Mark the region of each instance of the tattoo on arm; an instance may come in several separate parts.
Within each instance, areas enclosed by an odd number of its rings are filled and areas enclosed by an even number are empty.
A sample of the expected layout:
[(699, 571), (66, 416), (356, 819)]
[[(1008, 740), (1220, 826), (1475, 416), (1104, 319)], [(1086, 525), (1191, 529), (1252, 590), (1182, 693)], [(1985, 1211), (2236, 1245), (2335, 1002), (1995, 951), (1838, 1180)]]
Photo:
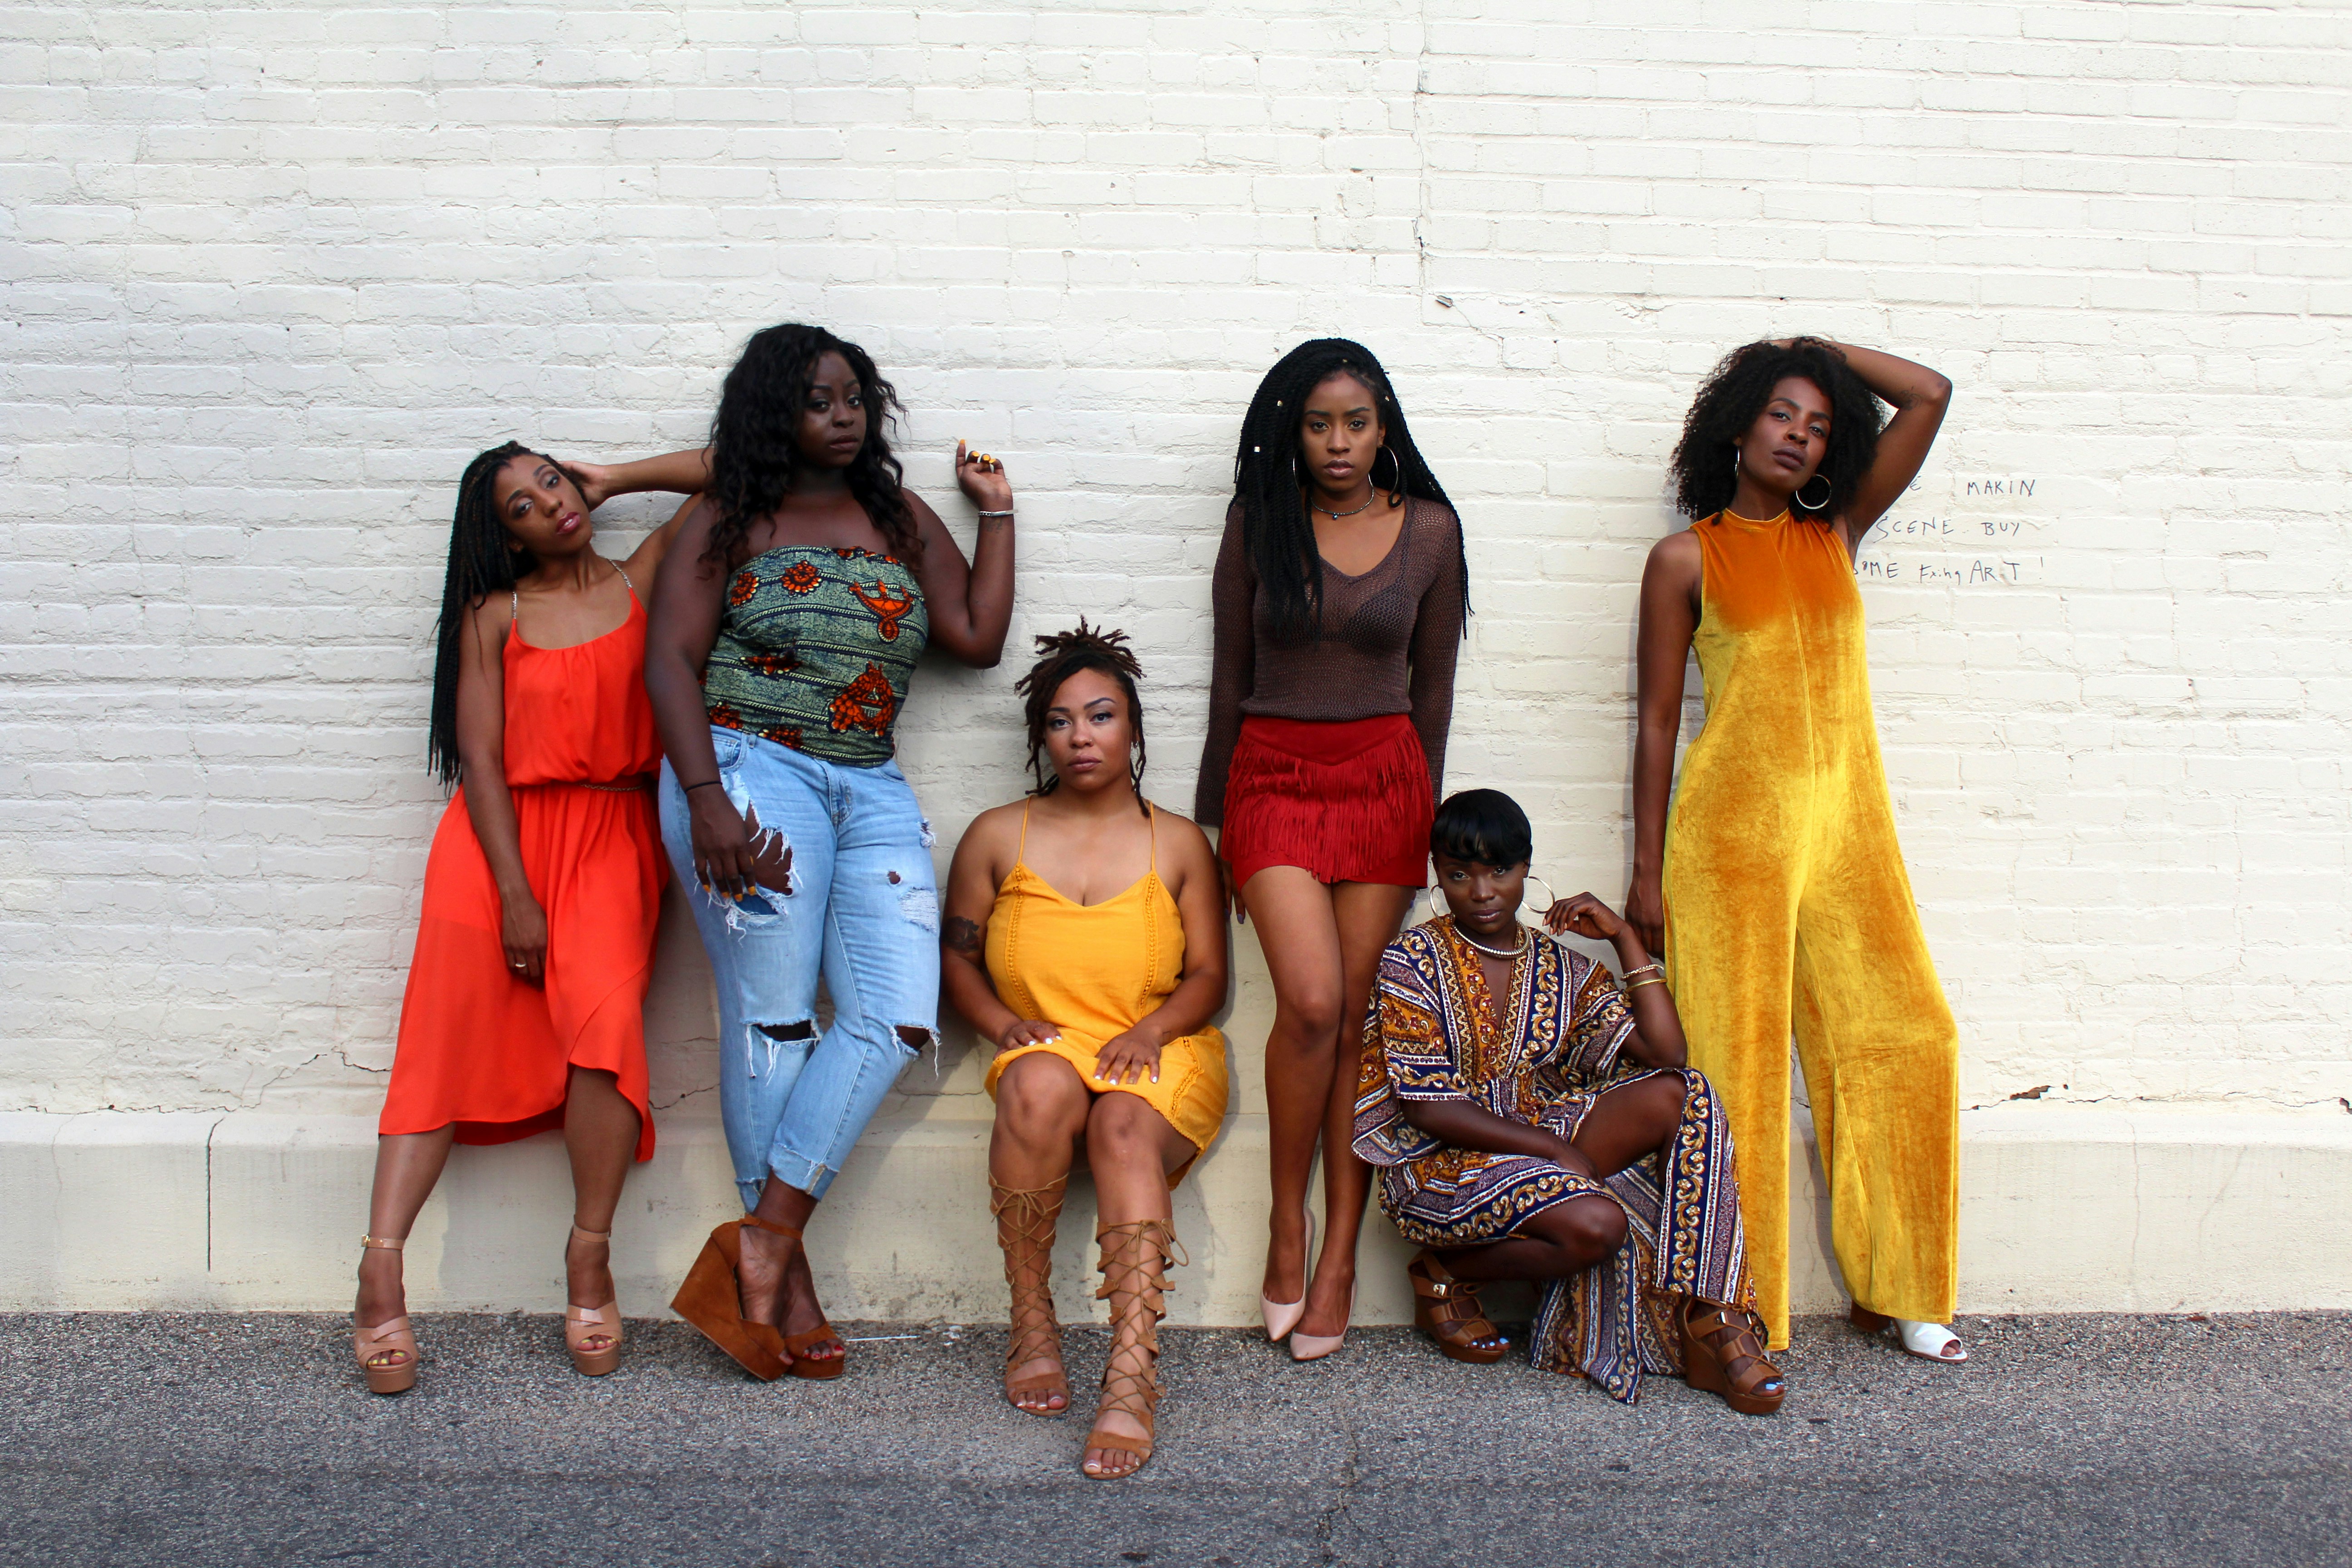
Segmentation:
[(944, 923), (940, 944), (976, 963), (982, 963), (983, 951), (982, 928), (969, 918), (950, 917)]

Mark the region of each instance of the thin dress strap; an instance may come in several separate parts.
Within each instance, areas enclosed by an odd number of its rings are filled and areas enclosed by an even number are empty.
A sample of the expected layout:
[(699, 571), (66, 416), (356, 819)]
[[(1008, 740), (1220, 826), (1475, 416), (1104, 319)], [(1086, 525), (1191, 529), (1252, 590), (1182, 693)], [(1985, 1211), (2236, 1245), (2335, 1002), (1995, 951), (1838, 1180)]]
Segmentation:
[(1148, 875), (1156, 878), (1156, 805), (1147, 800), (1145, 803), (1150, 836), (1150, 857)]
[(1016, 852), (1016, 868), (1020, 868), (1025, 862), (1025, 840), (1030, 814), (1030, 801), (1024, 799), (1019, 841)]
[(519, 592), (510, 589), (510, 625), (519, 624)]
[(630, 593), (634, 601), (637, 597), (635, 594), (634, 584), (618, 562), (613, 563), (615, 571)]

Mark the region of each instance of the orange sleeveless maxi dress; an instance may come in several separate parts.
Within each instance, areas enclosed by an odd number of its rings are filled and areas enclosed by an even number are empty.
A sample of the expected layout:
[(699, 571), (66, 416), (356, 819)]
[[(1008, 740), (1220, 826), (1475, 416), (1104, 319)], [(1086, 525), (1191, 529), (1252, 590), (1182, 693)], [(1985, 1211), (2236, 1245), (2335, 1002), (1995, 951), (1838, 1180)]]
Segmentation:
[(642, 675), (647, 619), (634, 593), (627, 620), (612, 633), (566, 648), (532, 647), (512, 625), (504, 647), (504, 768), (518, 818), (522, 863), (550, 929), (542, 987), (530, 984), (509, 970), (501, 938), (501, 901), (461, 791), (449, 801), (427, 858), (422, 911), (380, 1133), (415, 1133), (455, 1124), (457, 1142), (481, 1144), (507, 1142), (562, 1125), (570, 1067), (610, 1071), (642, 1119), (636, 1160), (649, 1159), (655, 1145), (642, 1023), (667, 862), (662, 853), (652, 783), (661, 760)]

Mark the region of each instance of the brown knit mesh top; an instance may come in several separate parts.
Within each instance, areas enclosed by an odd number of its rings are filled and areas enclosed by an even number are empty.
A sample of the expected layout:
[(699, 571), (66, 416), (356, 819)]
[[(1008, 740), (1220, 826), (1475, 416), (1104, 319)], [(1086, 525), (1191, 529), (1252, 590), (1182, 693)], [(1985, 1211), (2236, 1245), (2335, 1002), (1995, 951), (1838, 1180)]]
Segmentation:
[(1409, 712), (1428, 760), (1433, 794), (1442, 798), (1442, 776), (1464, 616), (1458, 520), (1449, 507), (1409, 498), (1404, 522), (1389, 554), (1362, 575), (1349, 576), (1324, 563), (1322, 635), (1276, 624), (1243, 538), (1242, 507), (1237, 500), (1228, 513), (1213, 581), (1213, 655), (1207, 731), (1196, 789), (1195, 820), (1205, 826), (1222, 826), (1229, 766), (1244, 713), (1324, 722)]

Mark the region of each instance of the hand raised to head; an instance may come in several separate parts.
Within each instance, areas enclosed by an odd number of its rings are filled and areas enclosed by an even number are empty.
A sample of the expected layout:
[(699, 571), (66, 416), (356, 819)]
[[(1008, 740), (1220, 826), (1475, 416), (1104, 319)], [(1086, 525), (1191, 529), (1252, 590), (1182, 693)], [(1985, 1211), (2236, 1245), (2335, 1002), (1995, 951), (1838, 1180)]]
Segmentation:
[(1593, 893), (1584, 892), (1556, 901), (1544, 915), (1544, 926), (1554, 934), (1571, 933), (1590, 940), (1611, 941), (1625, 929), (1624, 921)]

